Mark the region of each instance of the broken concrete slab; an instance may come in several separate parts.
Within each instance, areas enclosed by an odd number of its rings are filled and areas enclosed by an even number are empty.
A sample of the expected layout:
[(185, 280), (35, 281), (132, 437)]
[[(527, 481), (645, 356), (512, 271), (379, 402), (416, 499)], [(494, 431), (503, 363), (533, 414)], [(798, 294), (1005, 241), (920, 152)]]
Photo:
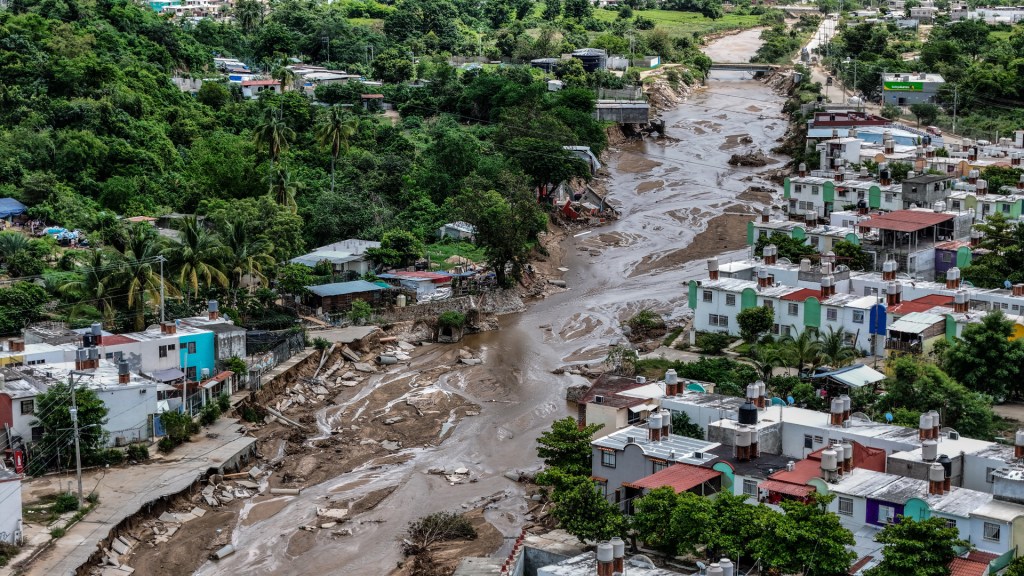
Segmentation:
[(239, 480), (235, 482), (235, 483), (244, 488), (251, 490), (258, 490), (260, 485), (252, 481), (244, 480)]
[(167, 523), (176, 523), (181, 522), (176, 515), (172, 513), (164, 512), (157, 518), (161, 521)]
[(316, 514), (318, 517), (336, 520), (343, 520), (348, 514), (348, 509), (322, 508), (318, 507), (316, 510)]
[(128, 553), (131, 547), (129, 546), (119, 539), (116, 538), (111, 541), (111, 548), (119, 555), (124, 555)]
[(459, 475), (467, 475), (469, 474), (469, 470), (467, 468), (463, 467), (459, 467), (454, 470), (454, 474)]
[(205, 516), (206, 510), (199, 507), (194, 507), (190, 512), (191, 514), (197, 518)]
[(407, 342), (401, 341), (397, 342), (397, 346), (401, 349), (405, 351), (411, 351), (415, 349), (414, 345)]
[(470, 366), (482, 365), (483, 360), (476, 358), (464, 358), (460, 359), (460, 363)]
[(367, 373), (374, 373), (377, 371), (371, 364), (359, 362), (354, 364), (354, 367), (357, 371)]
[(320, 525), (321, 530), (322, 529), (329, 529), (335, 527), (337, 524), (337, 522), (327, 522)]
[(259, 466), (255, 466), (248, 471), (248, 476), (252, 479), (256, 479), (263, 474), (263, 470)]
[(358, 385), (358, 382), (354, 380), (346, 380), (341, 382), (341, 385), (345, 387), (353, 387)]
[(347, 346), (342, 346), (341, 350), (341, 354), (347, 359), (353, 362), (361, 362), (361, 357), (353, 351)]
[(385, 449), (391, 451), (395, 451), (400, 450), (401, 446), (398, 442), (390, 441), (384, 441), (379, 444)]
[(391, 425), (396, 424), (401, 422), (405, 419), (404, 418), (400, 416), (396, 416), (396, 417), (389, 418), (383, 421), (384, 425)]

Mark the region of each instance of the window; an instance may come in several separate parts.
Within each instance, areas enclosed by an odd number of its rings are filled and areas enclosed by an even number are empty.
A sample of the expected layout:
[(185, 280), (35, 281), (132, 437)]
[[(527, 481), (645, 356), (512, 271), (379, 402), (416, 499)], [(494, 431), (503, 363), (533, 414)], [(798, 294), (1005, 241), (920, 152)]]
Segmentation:
[(196, 367), (188, 367), (186, 373), (186, 378), (189, 380), (195, 380), (196, 378)]
[(176, 349), (176, 345), (174, 344), (169, 344), (166, 348), (170, 351), (172, 351)]
[(817, 195), (819, 194), (819, 190), (818, 186), (811, 186), (811, 191), (812, 195)]
[(38, 365), (46, 363), (45, 359), (38, 359), (36, 360), (31, 360), (27, 362), (27, 365)]
[(1001, 526), (995, 523), (985, 522), (984, 525), (984, 539), (988, 541), (993, 541), (998, 542), (1001, 538)]
[(724, 315), (709, 314), (709, 325), (719, 327), (728, 327), (728, 317)]
[(1009, 213), (1010, 211), (1010, 205), (1006, 203), (1000, 203), (1000, 208), (1003, 213)]
[(892, 506), (880, 505), (878, 509), (878, 514), (877, 521), (880, 523), (893, 523), (895, 519), (895, 510)]
[(652, 460), (653, 464), (653, 473), (656, 473), (668, 467), (668, 462), (661, 460)]
[(828, 321), (836, 321), (838, 317), (838, 310), (835, 308), (826, 308), (826, 317)]
[(763, 307), (774, 310), (774, 301), (765, 299), (762, 303)]
[(852, 498), (842, 497), (838, 497), (838, 513), (842, 515), (853, 516), (853, 502)]
[(189, 354), (195, 354), (196, 352), (196, 343), (194, 342), (191, 342), (187, 343), (187, 349)]
[(854, 310), (852, 315), (852, 319), (854, 323), (863, 324), (865, 318), (865, 314), (863, 310)]
[(996, 468), (987, 467), (985, 474), (985, 481), (988, 483), (994, 483), (994, 474)]
[(886, 193), (885, 197), (885, 201), (888, 203), (892, 203), (893, 202), (895, 198), (895, 194), (890, 192), (891, 193)]
[(602, 466), (612, 468), (616, 468), (616, 453), (613, 451), (607, 451), (601, 450), (601, 462)]
[(109, 360), (112, 359), (113, 359), (113, 353), (111, 352), (107, 352), (105, 355), (105, 359)]
[(961, 207), (960, 203), (961, 202), (957, 200), (953, 200), (951, 204), (951, 206), (952, 210), (956, 210), (959, 211)]
[(824, 437), (822, 436), (815, 436), (814, 439), (815, 444), (823, 444), (824, 442)]
[(23, 415), (34, 414), (34, 400), (22, 400), (21, 403), (21, 414)]
[(736, 298), (735, 294), (726, 294), (726, 305), (729, 306), (735, 306), (736, 304)]
[(948, 528), (957, 528), (957, 521), (954, 519), (946, 519), (946, 524)]
[(772, 325), (771, 333), (777, 336), (780, 332), (780, 326), (777, 322)]
[(953, 254), (950, 252), (944, 252), (940, 254), (940, 261), (944, 263), (951, 263), (953, 258)]
[(757, 482), (753, 480), (745, 479), (743, 481), (743, 495), (747, 496), (751, 496), (756, 498), (758, 495), (758, 491)]
[(805, 449), (809, 449), (813, 448), (813, 439), (812, 435), (804, 435), (804, 447)]
[(796, 303), (789, 303), (788, 306), (788, 315), (793, 316), (797, 316), (799, 312), (799, 305)]
[(820, 238), (817, 236), (811, 236), (810, 239), (810, 245), (817, 248), (819, 246), (819, 242)]
[(844, 345), (851, 347), (855, 347), (855, 334), (850, 332), (844, 332), (843, 341)]
[(158, 352), (158, 356), (161, 358), (166, 358), (168, 354), (167, 353), (167, 346), (159, 346)]
[(785, 325), (781, 326), (781, 335), (784, 336), (790, 336), (791, 332), (791, 327), (788, 325)]
[(713, 294), (712, 292), (708, 290), (704, 290), (703, 293), (703, 302), (707, 302), (709, 303), (713, 301)]
[(31, 427), (32, 442), (41, 442), (43, 438), (44, 434), (44, 428), (41, 426)]

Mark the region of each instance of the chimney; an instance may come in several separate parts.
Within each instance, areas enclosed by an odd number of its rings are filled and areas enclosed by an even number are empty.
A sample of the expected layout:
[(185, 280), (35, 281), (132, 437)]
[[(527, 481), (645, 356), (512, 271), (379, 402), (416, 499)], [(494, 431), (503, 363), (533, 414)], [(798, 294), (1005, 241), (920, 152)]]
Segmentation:
[(129, 362), (122, 360), (118, 362), (118, 384), (128, 384), (130, 380)]
[(666, 396), (674, 396), (679, 393), (678, 386), (678, 377), (676, 371), (673, 369), (668, 369), (665, 374)]
[(835, 294), (834, 277), (830, 274), (822, 277), (820, 285), (820, 295), (822, 300), (826, 299)]
[(960, 269), (957, 267), (953, 267), (948, 269), (946, 273), (946, 289), (955, 290), (959, 287), (960, 281)]
[(807, 173), (807, 167), (805, 163), (800, 163), (798, 167), (798, 176), (801, 177), (806, 177)]
[(25, 344), (24, 339), (18, 338), (9, 340), (9, 350), (12, 352), (24, 352), (25, 348)]
[[(1012, 286), (1012, 296), (1024, 297), (1024, 283), (1019, 283)], [(13, 346), (13, 340), (12, 343)]]
[(707, 260), (707, 263), (709, 279), (713, 281), (719, 279), (719, 264), (717, 258), (712, 258)]
[(888, 260), (883, 263), (882, 276), (883, 281), (896, 281), (896, 272), (898, 268), (898, 263), (894, 260)]
[(831, 399), (830, 408), (830, 424), (834, 426), (840, 426), (843, 421), (843, 414), (844, 410), (843, 401), (837, 397)]
[(1024, 458), (1024, 429), (1020, 429), (1015, 433), (1014, 454), (1014, 458), (1019, 459)]
[(887, 299), (887, 306), (891, 307), (900, 303), (901, 301), (902, 284), (897, 281), (887, 283), (886, 295)]
[(843, 462), (842, 467), (845, 473), (853, 470), (853, 462), (854, 446), (847, 440), (843, 442), (841, 447), (843, 451)]
[(662, 419), (661, 414), (657, 412), (651, 412), (648, 417), (649, 440), (653, 442), (659, 441), (661, 437)]
[(931, 432), (932, 428), (931, 423), (931, 415), (928, 413), (922, 413), (919, 418), (919, 439), (923, 441), (931, 439)]
[(208, 300), (208, 314), (209, 320), (215, 320), (219, 319), (219, 308), (217, 300)]
[(778, 249), (776, 245), (773, 244), (769, 244), (763, 248), (763, 258), (764, 264), (769, 265), (775, 265), (777, 261), (777, 255)]
[(929, 492), (930, 495), (942, 495), (944, 491), (945, 475), (945, 468), (940, 464), (934, 463), (928, 468)]
[(970, 239), (969, 243), (970, 247), (977, 247), (981, 245), (981, 242), (984, 236), (984, 233), (976, 229), (972, 229), (970, 233)]
[(99, 323), (92, 323), (91, 326), (91, 332), (93, 339), (93, 345), (98, 346), (102, 345), (102, 325)]
[(968, 292), (964, 290), (958, 290), (954, 295), (954, 304), (953, 309), (955, 313), (967, 313), (969, 309), (970, 299)]
[(756, 271), (758, 288), (765, 288), (770, 286), (770, 282), (769, 277), (767, 270), (764, 266), (758, 266)]
[(624, 566), (625, 544), (621, 538), (617, 537), (613, 537), (610, 541), (613, 551), (613, 571), (621, 574), (625, 574)]
[(976, 185), (980, 174), (979, 170), (973, 169), (968, 172), (968, 184)]
[(613, 576), (614, 572), (614, 552), (612, 544), (608, 542), (600, 542), (597, 547), (597, 576)]
[(932, 409), (929, 413), (931, 417), (932, 430), (931, 437), (934, 440), (939, 440), (940, 436), (940, 416), (938, 412)]

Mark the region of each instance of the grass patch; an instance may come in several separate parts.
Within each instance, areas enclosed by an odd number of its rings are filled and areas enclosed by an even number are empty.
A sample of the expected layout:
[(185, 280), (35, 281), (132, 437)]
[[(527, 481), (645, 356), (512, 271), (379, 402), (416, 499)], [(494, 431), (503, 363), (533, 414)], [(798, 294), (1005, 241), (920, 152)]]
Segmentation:
[(667, 347), (671, 347), (684, 329), (683, 327), (676, 327), (669, 332), (666, 336), (663, 341), (663, 345)]
[(445, 261), (452, 256), (461, 256), (469, 259), (476, 263), (484, 263), (486, 259), (483, 249), (473, 244), (466, 242), (443, 242), (426, 246), (426, 250), (432, 263), (438, 264), (443, 271), (452, 268), (458, 264), (450, 264)]
[(1009, 39), (1010, 35), (1012, 34), (1012, 30), (998, 30), (989, 32), (989, 41), (1000, 40), (1005, 40)]
[(20, 550), (18, 546), (4, 542), (0, 542), (0, 567), (6, 566), (10, 560), (12, 558), (17, 555)]
[[(698, 13), (669, 10), (635, 10), (635, 15), (641, 15), (651, 20), (655, 23), (656, 28), (662, 28), (672, 36), (690, 36), (694, 33), (703, 34), (723, 31), (744, 29), (758, 26), (760, 22), (760, 15), (740, 15), (727, 13), (721, 18), (717, 20), (712, 20)], [(617, 10), (596, 9), (593, 14), (596, 19), (607, 22), (612, 22), (616, 20), (618, 14)]]
[(347, 18), (348, 22), (353, 25), (358, 25), (372, 27), (382, 27), (384, 21), (383, 19), (369, 18)]

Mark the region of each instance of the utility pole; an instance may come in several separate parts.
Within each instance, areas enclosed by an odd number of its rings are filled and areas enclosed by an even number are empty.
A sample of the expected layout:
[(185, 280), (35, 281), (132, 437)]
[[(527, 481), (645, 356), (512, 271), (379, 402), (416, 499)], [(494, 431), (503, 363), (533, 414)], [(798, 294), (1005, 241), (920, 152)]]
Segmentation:
[(326, 61), (329, 68), (330, 63), (330, 39), (328, 36), (324, 36), (321, 40), (326, 48), (326, 54), (327, 56)]
[(163, 268), (164, 258), (161, 254), (159, 257), (160, 269), (160, 320), (162, 324), (164, 322), (165, 310), (165, 302), (164, 281)]
[(78, 424), (78, 413), (75, 393), (74, 372), (69, 375), (69, 385), (71, 389), (71, 396), (72, 404), (70, 411), (74, 432), (75, 455), (76, 463), (76, 472), (78, 488), (78, 497), (79, 509), (83, 506), (84, 502), (83, 497), (83, 488), (80, 445), (80, 432)]
[(957, 110), (958, 90), (958, 86), (954, 84), (954, 91), (953, 114), (953, 121), (952, 128), (953, 135), (957, 134), (956, 130), (957, 118)]

